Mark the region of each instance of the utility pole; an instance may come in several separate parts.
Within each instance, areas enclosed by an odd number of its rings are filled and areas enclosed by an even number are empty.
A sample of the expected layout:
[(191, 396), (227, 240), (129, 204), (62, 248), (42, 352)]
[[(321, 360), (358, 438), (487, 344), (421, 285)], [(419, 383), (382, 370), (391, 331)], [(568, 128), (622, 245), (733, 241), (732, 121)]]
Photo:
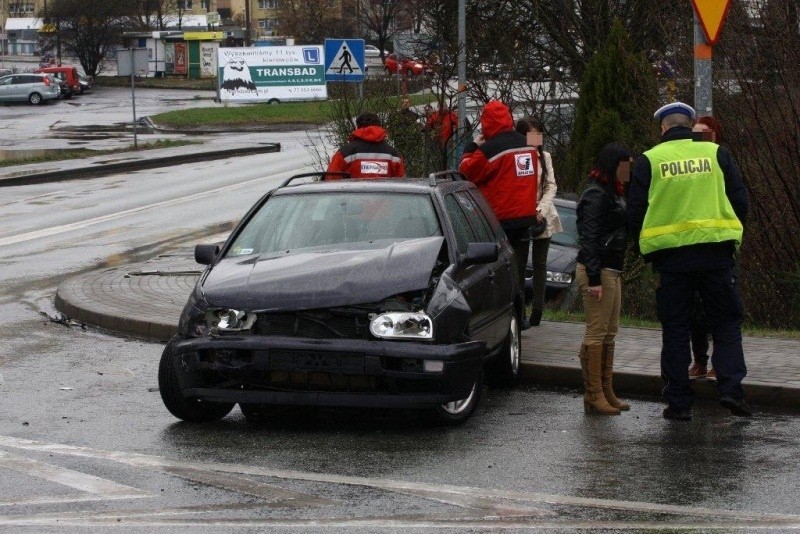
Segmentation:
[(460, 134), (457, 137), (457, 144), (454, 155), (455, 167), (460, 159), (466, 142), (465, 138), (466, 128), (466, 42), (466, 0), (458, 0), (458, 58), (457, 62), (458, 80), (458, 130)]
[(245, 46), (250, 48), (251, 44), (251, 8), (250, 4), (251, 0), (245, 0)]
[(2, 67), (5, 67), (5, 58), (7, 38), (5, 31), (6, 19), (7, 21), (6, 12), (6, 4), (5, 0), (0, 0), (0, 61), (2, 61)]

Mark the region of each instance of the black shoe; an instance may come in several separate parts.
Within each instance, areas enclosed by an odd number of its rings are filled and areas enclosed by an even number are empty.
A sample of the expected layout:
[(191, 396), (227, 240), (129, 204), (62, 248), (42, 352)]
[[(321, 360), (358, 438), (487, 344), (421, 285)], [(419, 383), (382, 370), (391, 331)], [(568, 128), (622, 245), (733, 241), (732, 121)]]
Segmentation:
[(523, 316), (520, 322), (520, 330), (523, 331), (528, 330), (531, 326), (529, 322), (529, 319)]
[(721, 405), (731, 411), (732, 415), (742, 417), (748, 417), (752, 416), (752, 411), (751, 409), (744, 399), (738, 399), (726, 396), (721, 398), (720, 401)]
[(688, 421), (692, 420), (692, 413), (690, 408), (684, 409), (678, 409), (670, 405), (663, 410), (663, 417), (667, 419), (684, 421)]

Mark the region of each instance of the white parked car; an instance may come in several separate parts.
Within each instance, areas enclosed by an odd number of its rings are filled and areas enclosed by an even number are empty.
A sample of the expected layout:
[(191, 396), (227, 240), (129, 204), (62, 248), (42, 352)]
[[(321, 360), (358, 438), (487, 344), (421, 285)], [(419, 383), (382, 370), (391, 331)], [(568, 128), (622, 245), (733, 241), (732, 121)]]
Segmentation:
[[(373, 45), (368, 45), (368, 43), (365, 47), (365, 58), (380, 58), (380, 49)], [(384, 50), (384, 58), (389, 52)]]
[(50, 74), (40, 73), (18, 73), (5, 76), (0, 79), (0, 103), (23, 102), (28, 102), (35, 105), (60, 98), (60, 88), (59, 84)]

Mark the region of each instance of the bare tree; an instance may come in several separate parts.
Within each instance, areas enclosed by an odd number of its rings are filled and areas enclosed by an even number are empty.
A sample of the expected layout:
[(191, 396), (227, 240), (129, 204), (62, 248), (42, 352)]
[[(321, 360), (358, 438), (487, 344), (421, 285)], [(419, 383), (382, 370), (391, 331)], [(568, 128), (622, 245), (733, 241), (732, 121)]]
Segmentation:
[(359, 26), (363, 26), (368, 32), (375, 36), (381, 56), (381, 60), (385, 59), (383, 51), (391, 40), (394, 33), (394, 28), (398, 18), (402, 15), (407, 15), (411, 7), (409, 2), (405, 2), (398, 0), (377, 0), (364, 3), (363, 8), (359, 10), (360, 17)]
[(742, 2), (729, 12), (723, 36), (715, 50), (715, 115), (723, 126), (723, 136), (739, 163), (750, 195), (751, 211), (745, 226), (745, 235), (741, 251), (742, 287), (748, 313), (757, 323), (796, 329), (800, 322), (800, 180), (800, 74), (797, 69), (800, 58), (800, 35), (798, 31), (800, 4), (797, 0), (772, 0), (764, 2)]
[(95, 75), (99, 72), (102, 62), (113, 46), (121, 42), (123, 33), (126, 27), (126, 18), (130, 13), (131, 5), (129, 0), (50, 0), (46, 9), (40, 12), (40, 17), (47, 23), (54, 24), (57, 28), (60, 40), (67, 54), (76, 57), (87, 74)]
[(356, 34), (355, 7), (349, 4), (339, 9), (332, 9), (327, 2), (319, 2), (315, 0), (282, 0), (280, 4), (278, 30), (281, 34), (294, 37), (298, 44), (319, 44), (324, 42), (325, 38), (344, 38), (351, 37)]

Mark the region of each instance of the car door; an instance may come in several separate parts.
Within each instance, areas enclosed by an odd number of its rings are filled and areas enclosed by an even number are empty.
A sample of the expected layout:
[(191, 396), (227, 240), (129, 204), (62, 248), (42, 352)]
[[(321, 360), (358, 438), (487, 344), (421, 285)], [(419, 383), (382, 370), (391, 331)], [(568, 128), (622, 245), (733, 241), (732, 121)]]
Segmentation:
[[(497, 340), (494, 297), (494, 264), (481, 264), (479, 265), (459, 265), (453, 272), (454, 281), (460, 288), (472, 312), (469, 323), (470, 338), (477, 341), (484, 341), (490, 349), (496, 346)], [(469, 243), (480, 241), (468, 219), (467, 215), (461, 205), (461, 199), (452, 193), (444, 196), (444, 203), (455, 239), (456, 250), (459, 255), (466, 253), (467, 247)]]
[(501, 246), (500, 240), (504, 235), (499, 225), (496, 232), (487, 219), (486, 213), (480, 206), (478, 200), (483, 200), (482, 195), (475, 190), (465, 190), (455, 194), (467, 217), (469, 223), (480, 242), (491, 242), (498, 245), (499, 254), (497, 260), (493, 263), (488, 265), (490, 277), (492, 282), (491, 303), (491, 317), (494, 343), (498, 345), (502, 342), (507, 334), (513, 306), (513, 255), (508, 248)]
[(514, 304), (517, 294), (521, 290), (515, 282), (516, 270), (515, 258), (506, 236), (487, 201), (477, 189), (469, 190), (470, 197), (477, 207), (474, 213), (474, 222), (481, 225), (483, 234), (487, 240), (493, 241), (497, 244), (499, 252), (498, 259), (495, 264), (496, 308), (498, 316), (497, 326), (499, 343), (504, 340), (509, 330), (511, 317), (515, 313)]

